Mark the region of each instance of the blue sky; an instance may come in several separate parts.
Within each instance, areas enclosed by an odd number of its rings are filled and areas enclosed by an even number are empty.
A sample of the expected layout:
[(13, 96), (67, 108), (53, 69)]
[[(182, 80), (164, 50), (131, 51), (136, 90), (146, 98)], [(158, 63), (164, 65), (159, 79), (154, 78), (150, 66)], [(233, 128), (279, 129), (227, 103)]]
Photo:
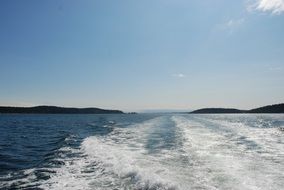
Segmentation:
[(113, 108), (128, 110), (159, 109), (194, 109), (204, 107), (233, 107), (245, 109), (263, 105), (284, 102), (284, 0), (241, 0), (237, 1), (219, 0), (105, 0), (78, 1), (74, 0), (28, 1), (4, 0), (0, 2), (0, 105), (28, 106), (43, 104), (48, 105)]

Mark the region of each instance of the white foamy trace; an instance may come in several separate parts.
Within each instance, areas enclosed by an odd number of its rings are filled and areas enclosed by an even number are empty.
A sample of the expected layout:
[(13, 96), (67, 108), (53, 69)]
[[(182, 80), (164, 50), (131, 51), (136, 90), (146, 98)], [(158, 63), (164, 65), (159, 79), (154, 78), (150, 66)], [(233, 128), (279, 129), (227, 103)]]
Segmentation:
[(94, 189), (103, 190), (112, 189), (165, 190), (211, 189), (256, 190), (278, 190), (284, 188), (284, 132), (278, 128), (283, 127), (284, 115), (249, 116), (219, 115), (195, 115), (178, 114), (158, 116), (143, 122), (121, 127), (112, 126), (112, 132), (106, 135), (91, 136), (84, 139), (79, 149), (69, 148), (64, 148), (63, 152), (75, 153), (77, 157), (62, 156), (56, 160), (65, 163), (57, 168), (53, 168), (49, 179), (40, 181), (39, 187), (45, 189)]

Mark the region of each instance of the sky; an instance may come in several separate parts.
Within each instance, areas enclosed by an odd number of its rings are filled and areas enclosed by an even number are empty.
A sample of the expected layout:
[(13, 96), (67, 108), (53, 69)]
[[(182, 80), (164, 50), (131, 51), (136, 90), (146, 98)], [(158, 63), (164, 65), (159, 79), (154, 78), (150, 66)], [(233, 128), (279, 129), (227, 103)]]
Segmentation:
[(0, 105), (24, 106), (45, 105), (84, 107), (96, 107), (127, 110), (164, 109), (194, 109), (206, 107), (233, 107), (243, 109), (284, 102), (284, 0), (240, 0), (236, 1), (220, 0), (107, 0), (48, 0), (44, 1), (32, 0), (1, 0), (0, 5)]

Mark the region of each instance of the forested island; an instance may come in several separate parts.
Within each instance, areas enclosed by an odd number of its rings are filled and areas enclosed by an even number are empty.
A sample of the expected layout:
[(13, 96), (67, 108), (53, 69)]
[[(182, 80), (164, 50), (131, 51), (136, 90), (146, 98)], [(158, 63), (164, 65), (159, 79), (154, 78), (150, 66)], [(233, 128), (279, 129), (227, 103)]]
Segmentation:
[(230, 108), (206, 108), (200, 109), (190, 112), (192, 114), (230, 114), (247, 113), (284, 113), (284, 103), (280, 103), (282, 104), (278, 104), (270, 105), (253, 109), (247, 110), (242, 110)]
[[(0, 113), (6, 113), (39, 114), (124, 114), (124, 112), (119, 110), (112, 110), (96, 108), (71, 108), (52, 106), (46, 106), (24, 107), (16, 107), (4, 106), (0, 106)], [(243, 110), (231, 108), (206, 108), (200, 109), (190, 112), (192, 114), (231, 114), (252, 113), (284, 113), (284, 103), (279, 104), (271, 105), (248, 110)]]
[(123, 112), (119, 110), (111, 110), (96, 108), (71, 108), (52, 106), (45, 106), (25, 107), (16, 107), (0, 106), (0, 113), (12, 113), (31, 114), (123, 114)]

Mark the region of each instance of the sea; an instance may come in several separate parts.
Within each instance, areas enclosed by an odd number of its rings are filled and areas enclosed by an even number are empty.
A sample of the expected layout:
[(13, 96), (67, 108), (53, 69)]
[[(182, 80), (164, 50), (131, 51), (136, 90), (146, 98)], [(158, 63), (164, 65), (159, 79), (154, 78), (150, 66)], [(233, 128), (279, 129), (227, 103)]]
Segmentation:
[(0, 114), (0, 190), (16, 189), (93, 190), (210, 190), (280, 190), (284, 188), (284, 114), (216, 114), (211, 115), (185, 114), (124, 114), (88, 115)]

